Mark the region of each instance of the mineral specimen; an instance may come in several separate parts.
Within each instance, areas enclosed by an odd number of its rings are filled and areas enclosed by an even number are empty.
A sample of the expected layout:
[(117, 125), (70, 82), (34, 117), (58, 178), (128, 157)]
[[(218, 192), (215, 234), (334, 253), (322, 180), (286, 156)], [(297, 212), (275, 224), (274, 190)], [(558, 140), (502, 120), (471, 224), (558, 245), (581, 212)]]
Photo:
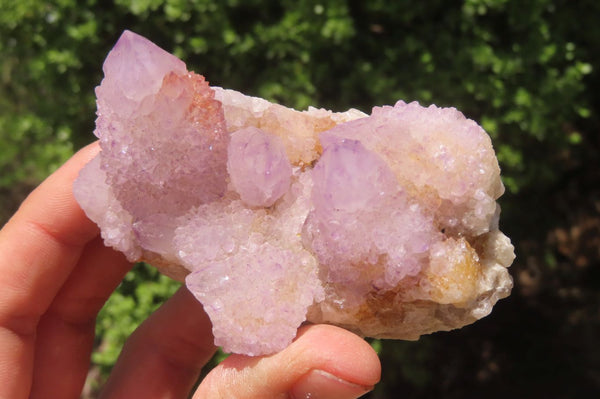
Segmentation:
[(374, 108), (370, 116), (354, 109), (340, 114), (313, 108), (301, 112), (232, 91), (209, 86), (203, 77), (187, 70), (184, 63), (135, 33), (125, 31), (104, 63), (105, 78), (96, 90), (98, 110), (96, 134), (100, 140), (101, 153), (84, 168), (74, 186), (75, 196), (89, 217), (100, 226), (105, 243), (126, 254), (131, 261), (147, 260), (170, 276), (184, 281), (211, 318), (216, 344), (231, 352), (258, 355), (276, 352), (290, 344), (302, 322), (337, 324), (365, 336), (416, 340), (421, 334), (461, 327), (489, 314), (497, 300), (509, 294), (513, 283), (506, 269), (514, 258), (512, 244), (498, 229), (499, 208), (495, 201), (503, 192), (498, 165), (489, 136), (475, 123), (453, 108), (423, 107), (414, 102)]

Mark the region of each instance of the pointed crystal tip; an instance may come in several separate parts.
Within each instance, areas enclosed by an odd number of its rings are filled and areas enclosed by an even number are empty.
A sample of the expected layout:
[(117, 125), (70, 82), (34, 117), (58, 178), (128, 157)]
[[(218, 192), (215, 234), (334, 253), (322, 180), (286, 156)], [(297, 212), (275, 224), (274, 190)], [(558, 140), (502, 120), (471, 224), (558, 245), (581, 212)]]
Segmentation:
[(109, 84), (114, 82), (115, 86), (122, 92), (124, 96), (132, 100), (138, 101), (150, 94), (156, 93), (160, 88), (163, 79), (168, 73), (173, 72), (180, 75), (188, 73), (185, 63), (156, 45), (147, 39), (129, 30), (125, 30), (105, 60), (103, 67), (105, 78)]

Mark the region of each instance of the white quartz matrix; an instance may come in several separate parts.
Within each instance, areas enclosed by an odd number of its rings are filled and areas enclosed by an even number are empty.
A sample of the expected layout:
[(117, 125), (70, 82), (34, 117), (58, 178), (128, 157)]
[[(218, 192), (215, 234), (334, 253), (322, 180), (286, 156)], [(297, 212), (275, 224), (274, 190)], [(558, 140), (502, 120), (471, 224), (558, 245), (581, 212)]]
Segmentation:
[(490, 139), (483, 129), (454, 108), (424, 107), (414, 102), (374, 108), (370, 116), (354, 109), (340, 114), (313, 108), (301, 112), (232, 91), (209, 86), (203, 77), (187, 70), (183, 62), (137, 34), (125, 31), (103, 64), (105, 78), (96, 90), (98, 111), (95, 133), (103, 150), (82, 171), (74, 186), (75, 196), (89, 217), (100, 226), (105, 244), (123, 252), (132, 261), (147, 261), (186, 284), (211, 318), (216, 343), (228, 352), (258, 355), (274, 353), (288, 346), (302, 322), (335, 324), (369, 337), (412, 339), (434, 331), (458, 328), (488, 315), (498, 299), (508, 296), (513, 283), (506, 269), (515, 258), (510, 240), (498, 230), (499, 208), (495, 200), (504, 192), (498, 165)]

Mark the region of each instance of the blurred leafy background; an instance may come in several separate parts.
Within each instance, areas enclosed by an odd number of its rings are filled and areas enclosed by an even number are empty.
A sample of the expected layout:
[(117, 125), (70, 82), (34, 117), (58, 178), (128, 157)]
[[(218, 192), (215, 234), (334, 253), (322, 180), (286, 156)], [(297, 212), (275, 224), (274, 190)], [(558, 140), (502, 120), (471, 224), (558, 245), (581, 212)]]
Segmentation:
[[(416, 342), (373, 341), (383, 362), (383, 380), (369, 398), (506, 398), (567, 398), (600, 393), (600, 160), (600, 2), (593, 0), (452, 0), (392, 1), (158, 0), (0, 0), (0, 225), (4, 223), (31, 189), (86, 142), (92, 141), (95, 115), (94, 88), (102, 79), (101, 63), (124, 28), (143, 35), (185, 60), (189, 68), (208, 77), (211, 84), (231, 88), (301, 109), (313, 105), (341, 111), (353, 106), (368, 112), (372, 106), (393, 103), (399, 99), (456, 107), (482, 124), (491, 136), (501, 164), (507, 192), (502, 199), (502, 229), (514, 240), (518, 258), (510, 270), (516, 282), (512, 296), (500, 302), (490, 317), (460, 330), (427, 336)], [(126, 278), (99, 315), (97, 343), (85, 395), (90, 398), (109, 372), (123, 342), (138, 324), (179, 286), (141, 263)]]

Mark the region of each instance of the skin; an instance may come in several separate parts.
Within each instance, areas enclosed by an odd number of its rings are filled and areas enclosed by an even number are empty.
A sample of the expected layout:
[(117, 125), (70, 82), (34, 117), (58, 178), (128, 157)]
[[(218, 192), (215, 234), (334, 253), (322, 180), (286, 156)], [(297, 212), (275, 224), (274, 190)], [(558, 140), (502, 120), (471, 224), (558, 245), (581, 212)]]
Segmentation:
[[(30, 194), (16, 213), (0, 232), (0, 399), (45, 398), (51, 393), (53, 398), (79, 398), (88, 371), (93, 344), (95, 320), (100, 309), (131, 266), (123, 255), (103, 246), (97, 226), (86, 217), (72, 196), (72, 184), (79, 171), (99, 150), (97, 142), (81, 150)], [(380, 379), (380, 365), (377, 355), (365, 341), (349, 332), (333, 326), (314, 325), (301, 328), (294, 342), (280, 353), (264, 357), (232, 355), (210, 372), (192, 398), (357, 398), (371, 389)], [(199, 304), (184, 286), (131, 335), (101, 394), (101, 398), (188, 398), (202, 367), (215, 352), (210, 321)]]

